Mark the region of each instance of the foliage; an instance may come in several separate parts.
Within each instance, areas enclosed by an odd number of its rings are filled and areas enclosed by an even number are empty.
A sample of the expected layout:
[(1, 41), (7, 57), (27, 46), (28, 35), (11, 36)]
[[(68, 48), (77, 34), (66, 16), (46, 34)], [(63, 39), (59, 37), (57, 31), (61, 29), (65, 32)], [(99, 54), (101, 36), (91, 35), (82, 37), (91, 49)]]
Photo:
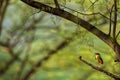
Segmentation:
[[(2, 25), (2, 33), (0, 37), (0, 42), (9, 44), (9, 46), (0, 46), (0, 71), (4, 69), (4, 73), (0, 72), (0, 80), (22, 80), (22, 79), (27, 73), (27, 72), (33, 68), (35, 71), (30, 75), (29, 80), (114, 80), (109, 77), (101, 73), (94, 70), (90, 67), (86, 65), (79, 61), (78, 57), (81, 55), (88, 61), (104, 69), (120, 76), (120, 67), (119, 69), (120, 64), (114, 62), (115, 56), (113, 50), (107, 45), (95, 36), (84, 29), (80, 26), (75, 24), (60, 17), (50, 14), (41, 11), (28, 6), (19, 0), (10, 0), (9, 4), (5, 13), (5, 15)], [(62, 8), (77, 16), (82, 18), (97, 26), (97, 28), (105, 32), (106, 33), (108, 33), (109, 25), (109, 21), (106, 17), (108, 17), (109, 17), (109, 15), (107, 9), (109, 9), (113, 3), (113, 1), (111, 0), (59, 0), (59, 3), (61, 7)], [(52, 50), (56, 50), (56, 47), (65, 40), (70, 37), (74, 40), (67, 40), (68, 44), (63, 48), (59, 50), (54, 54), (50, 56), (48, 60), (42, 62), (41, 66), (37, 67), (35, 67), (36, 63), (44, 57), (50, 54), (47, 54)], [(98, 63), (95, 59), (95, 55), (96, 51), (100, 53), (104, 61), (103, 65), (98, 64)], [(53, 0), (36, 0), (48, 5), (55, 7), (54, 2)], [(81, 13), (88, 14), (97, 13), (99, 12), (106, 16), (104, 17), (99, 14), (93, 15), (84, 15)], [(8, 65), (9, 61), (13, 61), (10, 64), (9, 63)], [(12, 50), (14, 52), (11, 52), (11, 48)], [(4, 68), (7, 66), (9, 68)], [(118, 36), (118, 40), (119, 42), (119, 38)]]

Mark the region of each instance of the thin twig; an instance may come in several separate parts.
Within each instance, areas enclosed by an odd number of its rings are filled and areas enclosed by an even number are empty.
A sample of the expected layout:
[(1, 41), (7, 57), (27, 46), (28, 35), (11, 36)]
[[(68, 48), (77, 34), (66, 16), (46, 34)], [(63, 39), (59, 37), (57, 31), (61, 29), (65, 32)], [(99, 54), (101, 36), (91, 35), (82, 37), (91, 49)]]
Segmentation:
[(117, 0), (114, 0), (114, 18), (113, 31), (113, 38), (116, 43), (116, 32), (117, 20)]
[(57, 0), (54, 0), (54, 2), (56, 6), (56, 8), (60, 9), (60, 8), (59, 4)]
[(119, 31), (116, 36), (116, 40), (117, 39), (120, 33), (120, 31)]
[(110, 13), (110, 17), (109, 21), (110, 19), (109, 30), (109, 35), (110, 37), (111, 33), (112, 21), (111, 22), (112, 18), (112, 12), (114, 5), (112, 5), (112, 6), (109, 12), (110, 12), (109, 15)]
[(105, 18), (109, 20), (111, 20), (111, 22), (115, 22), (113, 20), (107, 17), (103, 14), (99, 12), (93, 13), (88, 13), (90, 14), (80, 12), (78, 11), (65, 6), (63, 6), (63, 7), (75, 12), (79, 13), (79, 14), (88, 16), (93, 15), (100, 15)]

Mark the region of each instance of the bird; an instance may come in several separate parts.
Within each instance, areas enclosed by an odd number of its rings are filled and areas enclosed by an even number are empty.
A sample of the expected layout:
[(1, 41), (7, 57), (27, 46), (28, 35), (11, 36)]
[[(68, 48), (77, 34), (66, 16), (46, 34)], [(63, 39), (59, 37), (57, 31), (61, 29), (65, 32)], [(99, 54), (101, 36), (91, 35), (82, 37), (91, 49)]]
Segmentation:
[(100, 54), (99, 53), (95, 53), (95, 57), (99, 64), (103, 64), (103, 61)]

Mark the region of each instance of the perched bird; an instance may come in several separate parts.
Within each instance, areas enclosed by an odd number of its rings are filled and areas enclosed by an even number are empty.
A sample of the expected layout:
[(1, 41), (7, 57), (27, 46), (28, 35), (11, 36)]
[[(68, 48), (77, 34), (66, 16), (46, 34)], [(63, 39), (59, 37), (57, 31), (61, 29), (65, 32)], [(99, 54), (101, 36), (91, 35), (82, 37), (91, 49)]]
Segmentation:
[(103, 61), (99, 53), (95, 53), (95, 57), (99, 64), (103, 64)]

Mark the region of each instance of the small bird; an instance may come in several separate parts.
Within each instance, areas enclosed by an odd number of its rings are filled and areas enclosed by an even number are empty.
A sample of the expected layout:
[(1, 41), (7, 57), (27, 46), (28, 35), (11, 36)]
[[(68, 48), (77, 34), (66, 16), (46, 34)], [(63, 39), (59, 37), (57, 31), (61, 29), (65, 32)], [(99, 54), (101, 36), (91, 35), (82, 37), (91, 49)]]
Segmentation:
[(103, 64), (103, 61), (99, 53), (95, 53), (95, 57), (99, 64)]

